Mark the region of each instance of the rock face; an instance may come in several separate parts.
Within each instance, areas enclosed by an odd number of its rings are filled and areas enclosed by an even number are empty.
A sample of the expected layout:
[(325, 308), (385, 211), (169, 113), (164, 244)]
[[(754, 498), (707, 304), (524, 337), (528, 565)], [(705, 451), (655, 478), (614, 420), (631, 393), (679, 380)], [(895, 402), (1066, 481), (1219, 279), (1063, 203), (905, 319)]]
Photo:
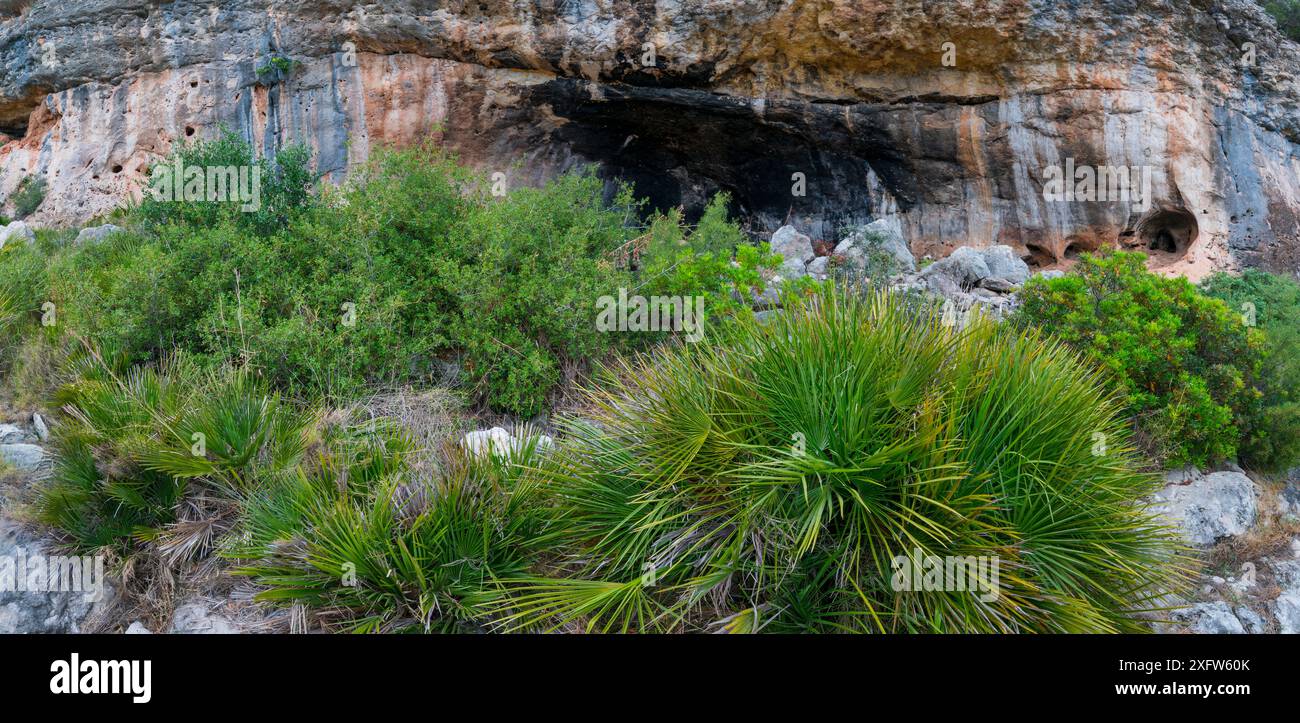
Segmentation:
[(1258, 516), (1257, 494), (1256, 485), (1243, 473), (1228, 471), (1202, 475), (1193, 471), (1182, 471), (1168, 476), (1166, 487), (1155, 495), (1153, 511), (1171, 518), (1189, 543), (1201, 547), (1212, 545), (1219, 539), (1243, 534), (1253, 526)]
[[(888, 219), (918, 256), (942, 257), (954, 247), (1003, 245), (1043, 266), (1116, 242), (1146, 247), (1169, 269), (1190, 274), (1243, 264), (1293, 269), (1300, 254), (1300, 111), (1295, 73), (1300, 52), (1252, 0), (1158, 3), (1025, 0), (826, 0), (790, 3), (755, 0), (434, 3), (420, 0), (365, 4), (297, 0), (161, 3), (151, 0), (67, 0), (0, 4), (0, 143), (0, 198), (7, 199), (26, 175), (41, 175), (50, 186), (35, 222), (84, 222), (140, 192), (148, 166), (182, 139), (211, 136), (223, 124), (268, 150), (299, 140), (313, 148), (319, 168), (336, 181), (380, 144), (408, 144), (433, 133), (470, 163), (507, 174), (511, 183), (533, 182), (588, 161), (632, 182), (656, 205), (698, 209), (713, 192), (726, 189), (756, 228), (771, 231), (788, 222), (824, 241), (844, 226)], [(1131, 169), (1139, 193), (1096, 200), (1085, 187), (1052, 188), (1053, 173), (1086, 168), (1106, 186)], [(273, 70), (272, 57), (295, 61), (287, 72)]]
[(32, 535), (11, 520), (0, 515), (0, 634), (27, 633), (79, 633), (83, 626), (95, 613), (111, 603), (114, 593), (111, 585), (105, 584), (95, 597), (84, 591), (48, 591), (50, 586), (22, 589), (4, 583), (21, 571), (27, 571), (31, 580), (33, 567), (28, 561), (54, 555), (46, 541)]

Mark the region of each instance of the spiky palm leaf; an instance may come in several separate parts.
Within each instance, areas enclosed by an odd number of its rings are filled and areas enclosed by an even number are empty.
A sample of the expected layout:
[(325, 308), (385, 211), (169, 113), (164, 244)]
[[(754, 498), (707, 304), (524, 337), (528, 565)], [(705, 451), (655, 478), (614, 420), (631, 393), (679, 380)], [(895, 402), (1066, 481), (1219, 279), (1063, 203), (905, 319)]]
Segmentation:
[[(554, 497), (554, 525), (569, 555), (554, 565), (555, 576), (518, 582), (499, 612), (506, 628), (579, 625), (592, 630), (737, 630), (920, 632), (1133, 631), (1149, 598), (1185, 580), (1185, 562), (1171, 534), (1143, 513), (1139, 500), (1155, 489), (1153, 476), (1138, 472), (1123, 421), (1097, 373), (1060, 345), (979, 320), (962, 330), (945, 326), (937, 309), (915, 309), (887, 292), (863, 299), (832, 290), (790, 304), (770, 322), (744, 321), (709, 343), (675, 347), (610, 369), (613, 384), (591, 394), (594, 422), (571, 421), (564, 449), (536, 473)], [(1000, 586), (993, 600), (969, 590), (906, 592), (893, 589), (894, 558), (917, 553), (943, 558), (994, 557), (1000, 562)], [(1095, 454), (1097, 434), (1107, 441), (1105, 454)]]

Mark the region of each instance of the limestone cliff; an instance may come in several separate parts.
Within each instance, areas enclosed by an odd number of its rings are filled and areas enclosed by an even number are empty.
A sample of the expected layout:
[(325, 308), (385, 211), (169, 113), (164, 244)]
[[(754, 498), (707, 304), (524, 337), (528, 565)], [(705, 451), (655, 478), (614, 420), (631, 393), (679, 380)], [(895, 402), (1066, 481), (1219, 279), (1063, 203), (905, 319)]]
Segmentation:
[[(181, 138), (210, 136), (223, 124), (268, 149), (298, 139), (313, 147), (321, 170), (338, 180), (377, 144), (408, 143), (434, 132), (472, 164), (507, 173), (513, 182), (534, 182), (583, 162), (599, 162), (607, 176), (629, 179), (656, 204), (696, 207), (715, 190), (729, 190), (754, 228), (771, 230), (787, 219), (815, 237), (832, 238), (848, 225), (883, 218), (896, 222), (915, 252), (939, 255), (958, 245), (1008, 244), (1039, 265), (1107, 244), (1142, 245), (1171, 271), (1196, 275), (1209, 268), (1257, 265), (1296, 270), (1300, 257), (1300, 47), (1283, 39), (1252, 0), (526, 0), (345, 2), (341, 0), (175, 0), (0, 0), (0, 134), (0, 198), (10, 195), (26, 174), (46, 177), (50, 190), (36, 222), (81, 222), (138, 193), (149, 165)], [(1152, 203), (1047, 200), (1047, 169), (1067, 165), (1144, 168), (1150, 175)], [(265, 72), (273, 56), (295, 61), (288, 72)], [(802, 173), (807, 194), (791, 193)]]

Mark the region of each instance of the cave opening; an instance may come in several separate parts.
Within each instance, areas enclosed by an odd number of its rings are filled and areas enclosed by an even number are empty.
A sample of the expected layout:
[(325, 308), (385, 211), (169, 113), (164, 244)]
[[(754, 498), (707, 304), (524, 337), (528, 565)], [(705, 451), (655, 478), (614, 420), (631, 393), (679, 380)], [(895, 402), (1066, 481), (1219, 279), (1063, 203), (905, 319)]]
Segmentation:
[(754, 235), (768, 234), (788, 222), (817, 241), (838, 242), (848, 228), (874, 220), (868, 177), (888, 162), (870, 158), (860, 149), (834, 143), (795, 123), (768, 122), (746, 102), (707, 93), (675, 89), (604, 86), (597, 102), (586, 88), (564, 80), (538, 87), (543, 101), (568, 122), (556, 132), (575, 156), (598, 163), (600, 175), (612, 184), (616, 179), (630, 184), (637, 197), (647, 199), (647, 212), (682, 207), (687, 222), (695, 222), (716, 192), (725, 192), (731, 197), (731, 210)]
[(1199, 230), (1195, 215), (1185, 209), (1174, 208), (1157, 210), (1138, 223), (1137, 234), (1141, 241), (1138, 245), (1155, 258), (1166, 260), (1174, 260), (1185, 255), (1198, 236)]

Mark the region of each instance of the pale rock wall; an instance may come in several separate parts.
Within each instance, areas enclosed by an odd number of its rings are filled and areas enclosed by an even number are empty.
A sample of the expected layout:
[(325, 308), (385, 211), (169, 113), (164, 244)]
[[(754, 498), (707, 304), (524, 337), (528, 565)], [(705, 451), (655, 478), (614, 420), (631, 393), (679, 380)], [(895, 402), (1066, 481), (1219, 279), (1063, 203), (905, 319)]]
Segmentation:
[[(472, 164), (509, 173), (513, 182), (535, 182), (582, 163), (600, 162), (607, 176), (627, 178), (657, 205), (697, 208), (716, 190), (726, 190), (758, 231), (791, 222), (816, 238), (842, 238), (844, 227), (883, 217), (898, 225), (916, 254), (942, 255), (956, 246), (1006, 244), (1043, 266), (1107, 244), (1146, 245), (1163, 234), (1179, 240), (1175, 252), (1154, 254), (1168, 271), (1198, 276), (1213, 268), (1255, 265), (1300, 268), (1300, 91), (1295, 77), (1300, 51), (1251, 0), (1065, 0), (895, 0), (609, 0), (324, 2), (241, 0), (220, 3), (144, 0), (39, 1), (0, 9), (0, 131), (14, 137), (0, 148), (0, 199), (8, 196), (27, 173), (45, 176), (51, 191), (35, 222), (83, 222), (139, 192), (147, 167), (187, 133), (209, 138), (224, 124), (266, 149), (299, 139), (313, 147), (321, 170), (338, 181), (379, 144), (410, 144), (433, 134)], [(1145, 213), (1120, 203), (1060, 203), (1043, 200), (1044, 169), (1071, 157), (1079, 164), (1151, 167), (1155, 204)], [(274, 52), (303, 62), (283, 83), (263, 82), (255, 71)], [(789, 194), (795, 171), (807, 176), (807, 197)], [(941, 64), (944, 42), (955, 44), (956, 68)], [(641, 66), (645, 42), (656, 46), (656, 66)], [(1251, 43), (1255, 64), (1241, 63)]]

